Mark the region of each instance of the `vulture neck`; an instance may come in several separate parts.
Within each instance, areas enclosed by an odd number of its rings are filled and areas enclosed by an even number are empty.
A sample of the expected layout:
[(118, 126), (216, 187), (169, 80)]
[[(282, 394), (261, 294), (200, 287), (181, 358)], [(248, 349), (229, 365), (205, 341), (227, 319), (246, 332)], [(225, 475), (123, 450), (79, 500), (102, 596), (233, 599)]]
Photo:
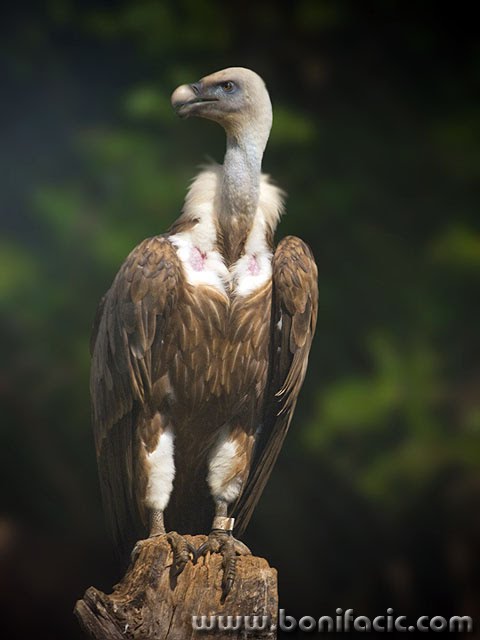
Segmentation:
[(263, 153), (254, 139), (246, 134), (239, 138), (227, 135), (227, 148), (224, 160), (221, 199), (221, 207), (222, 217), (229, 218), (240, 216), (254, 217), (258, 205), (261, 171), (261, 165)]
[(218, 218), (222, 237), (222, 245), (221, 249), (227, 264), (233, 263), (241, 256), (246, 239), (251, 228), (258, 206), (260, 189), (261, 167), (264, 146), (258, 143), (254, 135), (246, 133), (238, 136), (227, 134), (227, 147), (223, 167), (223, 177), (221, 185), (219, 214)]

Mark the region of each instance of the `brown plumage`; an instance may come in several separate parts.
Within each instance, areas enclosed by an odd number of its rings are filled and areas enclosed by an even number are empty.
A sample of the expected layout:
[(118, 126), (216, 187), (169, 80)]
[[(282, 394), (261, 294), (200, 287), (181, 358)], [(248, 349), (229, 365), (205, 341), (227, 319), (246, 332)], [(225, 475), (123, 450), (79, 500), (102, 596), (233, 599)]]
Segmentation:
[(317, 270), (309, 247), (297, 237), (285, 237), (273, 252), (273, 234), (283, 205), (281, 192), (260, 173), (261, 159), (271, 125), (271, 106), (263, 81), (251, 71), (235, 67), (212, 75), (193, 85), (180, 87), (171, 98), (179, 115), (197, 115), (218, 121), (227, 132), (227, 152), (223, 166), (213, 165), (202, 171), (189, 189), (183, 213), (166, 234), (145, 240), (128, 256), (100, 304), (92, 338), (91, 390), (96, 449), (105, 508), (117, 542), (126, 548), (148, 533), (162, 533), (164, 510), (167, 526), (183, 533), (206, 533), (215, 514), (236, 516), (236, 532), (243, 532), (264, 488), (284, 440), (305, 375), (317, 315)]

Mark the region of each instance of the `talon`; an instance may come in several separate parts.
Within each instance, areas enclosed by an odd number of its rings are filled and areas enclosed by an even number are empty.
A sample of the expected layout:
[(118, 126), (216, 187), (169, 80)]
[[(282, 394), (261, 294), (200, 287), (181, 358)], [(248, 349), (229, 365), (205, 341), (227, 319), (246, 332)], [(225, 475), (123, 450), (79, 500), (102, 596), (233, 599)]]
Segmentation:
[(175, 553), (171, 571), (173, 577), (176, 577), (181, 574), (187, 564), (188, 560), (183, 554), (176, 554)]
[(210, 533), (206, 541), (197, 548), (196, 553), (197, 559), (209, 552), (212, 553), (220, 552), (227, 534), (213, 529)]
[(189, 542), (187, 542), (187, 547), (189, 552), (192, 556), (192, 563), (195, 564), (196, 564), (198, 558), (197, 557), (197, 550), (193, 544)]
[(236, 573), (237, 557), (235, 556), (225, 556), (222, 564), (224, 573), (222, 581), (222, 600), (225, 600), (230, 592), (235, 580)]
[(145, 541), (146, 540), (138, 540), (134, 546), (131, 552), (130, 556), (130, 560), (132, 564), (136, 564), (135, 563), (140, 553), (141, 546), (142, 546)]
[(187, 561), (181, 561), (177, 559), (177, 560), (172, 566), (172, 570), (171, 572), (173, 577), (178, 577), (183, 571), (186, 565)]
[(133, 565), (135, 563), (139, 553), (138, 542), (137, 542), (133, 548), (130, 555), (130, 560)]
[(201, 557), (206, 554), (209, 549), (209, 542), (207, 541), (203, 543), (196, 549), (195, 560), (195, 565), (198, 560)]

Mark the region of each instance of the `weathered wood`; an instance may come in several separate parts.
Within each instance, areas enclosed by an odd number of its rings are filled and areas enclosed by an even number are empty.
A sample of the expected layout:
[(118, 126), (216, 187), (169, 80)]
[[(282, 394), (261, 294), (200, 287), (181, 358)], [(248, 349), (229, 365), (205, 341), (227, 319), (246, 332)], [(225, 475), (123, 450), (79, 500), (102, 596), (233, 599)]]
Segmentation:
[[(238, 557), (236, 578), (231, 591), (225, 601), (221, 600), (222, 558), (216, 553), (199, 560), (196, 565), (189, 561), (182, 573), (176, 578), (171, 575), (172, 553), (169, 543), (162, 537), (144, 541), (135, 560), (129, 567), (122, 581), (115, 586), (112, 594), (107, 595), (92, 587), (87, 590), (82, 600), (77, 601), (75, 613), (86, 635), (96, 640), (183, 640), (216, 638), (215, 640), (242, 638), (275, 640), (278, 604), (276, 570), (270, 567), (265, 559), (252, 556)], [(210, 631), (196, 631), (193, 625), (194, 615), (199, 622), (204, 615), (208, 624), (215, 617), (215, 627)], [(219, 628), (228, 621), (227, 616), (232, 616), (231, 621), (240, 625), (234, 632)], [(205, 541), (206, 536), (185, 536), (197, 547)]]

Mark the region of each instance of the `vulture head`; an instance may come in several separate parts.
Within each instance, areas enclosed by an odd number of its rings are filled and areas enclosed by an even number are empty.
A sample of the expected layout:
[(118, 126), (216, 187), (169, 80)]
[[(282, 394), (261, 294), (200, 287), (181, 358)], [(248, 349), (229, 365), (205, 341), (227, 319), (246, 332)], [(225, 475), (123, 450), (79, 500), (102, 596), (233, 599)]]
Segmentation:
[(263, 151), (266, 145), (272, 124), (272, 108), (269, 95), (264, 82), (260, 76), (251, 70), (240, 67), (232, 67), (209, 75), (194, 83), (182, 85), (175, 90), (171, 98), (172, 105), (177, 114), (183, 118), (193, 116), (202, 117), (219, 123), (225, 130), (228, 136), (238, 141), (245, 139), (255, 143)]

